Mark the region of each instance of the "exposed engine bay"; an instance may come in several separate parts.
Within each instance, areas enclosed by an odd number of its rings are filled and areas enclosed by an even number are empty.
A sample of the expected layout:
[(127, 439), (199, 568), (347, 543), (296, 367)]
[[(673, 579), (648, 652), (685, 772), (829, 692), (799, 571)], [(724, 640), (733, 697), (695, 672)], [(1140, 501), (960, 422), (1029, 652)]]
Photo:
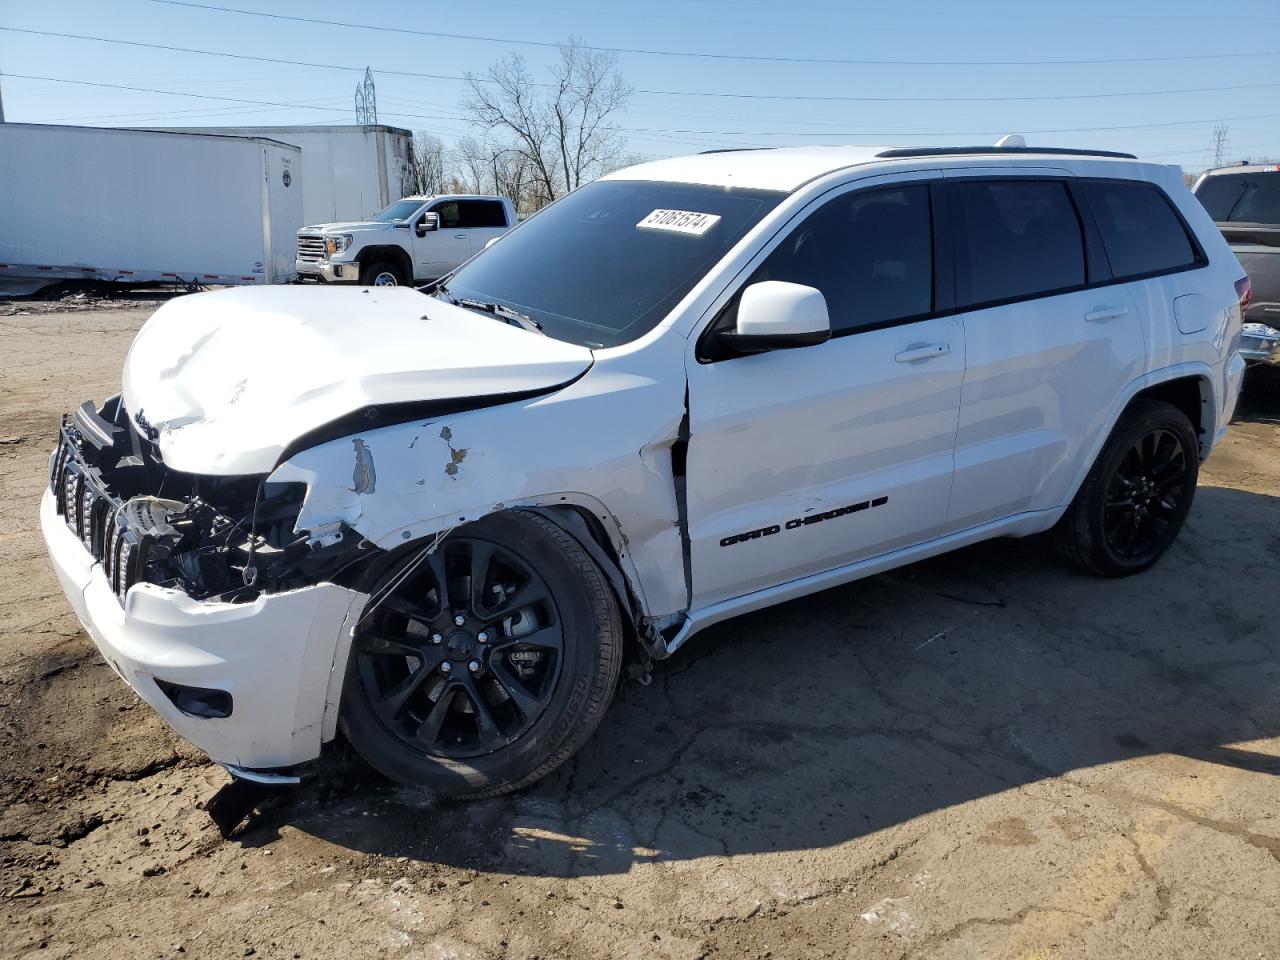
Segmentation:
[(141, 581), (179, 589), (195, 599), (240, 602), (333, 578), (375, 547), (345, 525), (318, 538), (294, 529), (306, 490), (304, 483), (266, 483), (266, 475), (198, 476), (167, 468), (141, 411), (131, 417), (119, 396), (109, 399), (98, 411), (87, 401), (73, 416), (64, 418), (59, 446), (51, 464), (50, 483), (60, 515), (99, 561), (121, 602), (130, 586)]

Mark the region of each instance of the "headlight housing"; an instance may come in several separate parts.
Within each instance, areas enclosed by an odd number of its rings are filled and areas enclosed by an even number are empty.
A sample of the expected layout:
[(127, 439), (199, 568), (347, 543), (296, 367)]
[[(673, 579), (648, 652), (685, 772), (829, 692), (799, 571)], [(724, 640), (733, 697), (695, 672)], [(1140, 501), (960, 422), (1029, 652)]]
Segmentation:
[(350, 234), (327, 236), (325, 242), (325, 247), (327, 255), (331, 257), (343, 252), (351, 246), (353, 241), (353, 236)]

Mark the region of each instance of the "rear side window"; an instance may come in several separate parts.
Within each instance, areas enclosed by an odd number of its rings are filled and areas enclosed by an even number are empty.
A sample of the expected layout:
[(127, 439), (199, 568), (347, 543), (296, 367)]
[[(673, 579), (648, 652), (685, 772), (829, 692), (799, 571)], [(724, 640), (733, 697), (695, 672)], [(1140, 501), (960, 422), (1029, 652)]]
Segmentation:
[(958, 225), (956, 251), (958, 305), (965, 306), (1030, 297), (1085, 285), (1086, 279), (1084, 240), (1080, 220), (1065, 184), (1058, 181), (964, 181), (954, 185)]
[(1115, 279), (1119, 280), (1178, 269), (1197, 263), (1198, 255), (1184, 226), (1165, 195), (1153, 184), (1138, 182), (1106, 182), (1092, 181), (1081, 184), (1099, 230)]
[(1214, 220), (1220, 223), (1253, 223), (1280, 225), (1280, 171), (1232, 174), (1216, 174), (1205, 178), (1196, 191), (1196, 195)]
[(851, 331), (931, 313), (933, 305), (933, 249), (929, 187), (921, 185), (846, 194), (827, 203), (801, 224), (770, 255), (748, 282), (777, 280), (809, 285), (821, 291), (826, 299), (833, 332)]
[(457, 225), (462, 228), (482, 228), (503, 227), (507, 226), (504, 205), (498, 201), (476, 200), (464, 200), (458, 202), (460, 221)]

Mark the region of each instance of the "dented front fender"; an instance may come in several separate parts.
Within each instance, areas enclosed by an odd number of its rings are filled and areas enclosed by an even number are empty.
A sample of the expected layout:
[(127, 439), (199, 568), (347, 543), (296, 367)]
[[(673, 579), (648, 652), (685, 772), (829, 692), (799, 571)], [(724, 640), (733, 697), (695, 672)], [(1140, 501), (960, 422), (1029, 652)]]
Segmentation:
[(643, 370), (683, 371), (679, 358), (641, 357), (657, 350), (679, 350), (680, 338), (665, 338), (676, 343), (651, 343), (643, 350), (602, 355), (588, 373), (568, 387), (540, 397), (361, 432), (299, 452), (274, 470), (269, 481), (307, 483), (307, 491), (296, 529), (320, 540), (345, 524), (381, 548), (391, 549), (500, 511), (522, 506), (573, 505), (598, 516), (644, 613), (655, 620), (688, 608), (683, 549), (671, 455), (684, 413), (683, 376), (665, 382), (639, 373)]

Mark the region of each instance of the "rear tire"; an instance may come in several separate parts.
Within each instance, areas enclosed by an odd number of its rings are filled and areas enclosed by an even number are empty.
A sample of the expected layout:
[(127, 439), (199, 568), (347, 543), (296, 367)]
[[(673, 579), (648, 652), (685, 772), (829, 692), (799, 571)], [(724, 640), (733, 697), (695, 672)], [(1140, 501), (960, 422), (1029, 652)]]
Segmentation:
[(359, 281), (362, 286), (404, 286), (407, 282), (403, 270), (396, 265), (386, 262), (379, 262), (362, 265)]
[(361, 623), (352, 644), (344, 686), (341, 725), (351, 744), (374, 768), (394, 780), (451, 797), (476, 798), (504, 794), (539, 780), (569, 758), (595, 730), (611, 701), (621, 669), (624, 637), (614, 595), (601, 571), (577, 541), (539, 514), (515, 510), (486, 517), (453, 531), (428, 557), (414, 549), (380, 576), (370, 595), (391, 583), (397, 584)]
[(1095, 575), (1106, 577), (1128, 576), (1146, 570), (1163, 555), (1182, 527), (1192, 505), (1198, 476), (1199, 458), (1198, 441), (1192, 424), (1181, 410), (1163, 401), (1137, 400), (1125, 411), (1055, 531), (1060, 552), (1074, 564)]

